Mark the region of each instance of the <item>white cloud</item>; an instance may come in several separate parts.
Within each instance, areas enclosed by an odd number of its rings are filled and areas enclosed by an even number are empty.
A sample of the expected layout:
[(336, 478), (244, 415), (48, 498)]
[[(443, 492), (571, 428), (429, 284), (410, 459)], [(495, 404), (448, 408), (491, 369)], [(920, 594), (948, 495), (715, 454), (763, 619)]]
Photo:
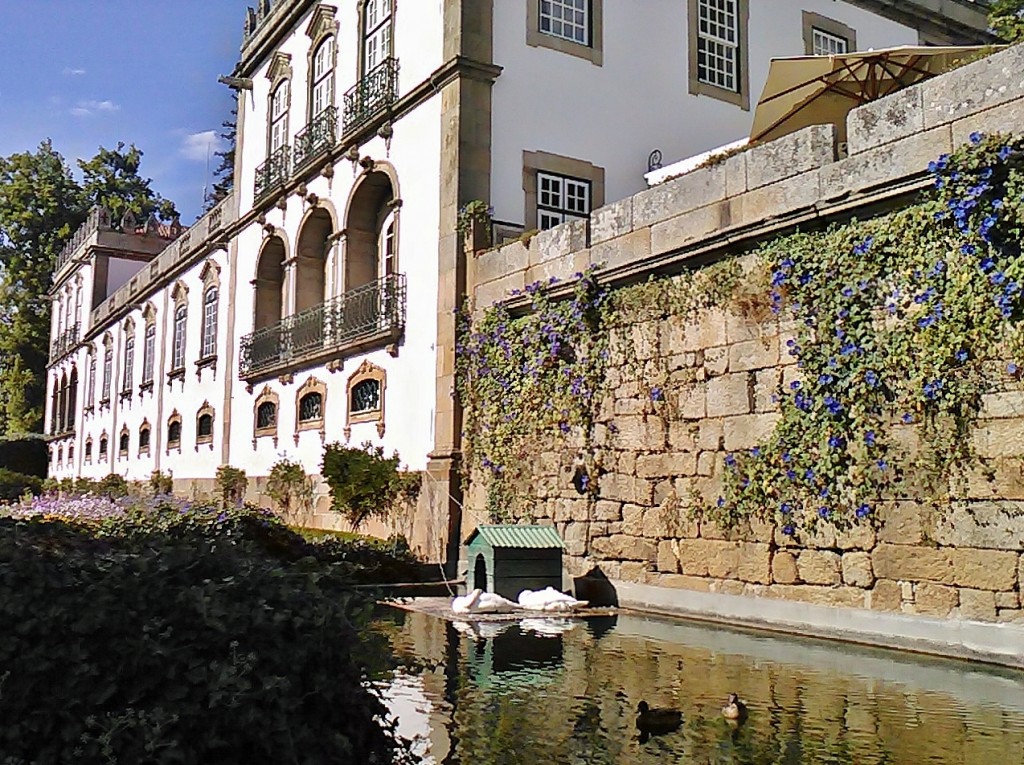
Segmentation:
[(109, 100), (84, 100), (77, 103), (76, 107), (72, 108), (69, 112), (74, 116), (80, 117), (91, 116), (100, 112), (109, 113), (120, 111), (120, 106)]
[(221, 148), (221, 140), (214, 129), (185, 135), (182, 140), (180, 151), (181, 155), (187, 159), (195, 161), (205, 161)]
[(86, 74), (86, 70), (81, 68), (66, 67), (63, 71), (64, 76), (81, 76)]

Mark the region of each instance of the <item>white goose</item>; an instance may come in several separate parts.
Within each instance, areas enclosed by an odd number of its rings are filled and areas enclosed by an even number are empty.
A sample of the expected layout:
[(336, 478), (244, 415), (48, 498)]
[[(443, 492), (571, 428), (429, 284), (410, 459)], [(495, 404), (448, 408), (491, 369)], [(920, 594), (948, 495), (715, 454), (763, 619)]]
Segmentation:
[(550, 612), (567, 612), (588, 606), (588, 601), (580, 601), (549, 586), (542, 591), (523, 590), (518, 597), (518, 602), (521, 607), (528, 610)]
[(486, 593), (478, 588), (463, 596), (454, 598), (451, 605), (451, 609), (455, 613), (465, 614), (470, 613), (505, 613), (516, 609), (515, 603), (499, 595), (492, 593)]

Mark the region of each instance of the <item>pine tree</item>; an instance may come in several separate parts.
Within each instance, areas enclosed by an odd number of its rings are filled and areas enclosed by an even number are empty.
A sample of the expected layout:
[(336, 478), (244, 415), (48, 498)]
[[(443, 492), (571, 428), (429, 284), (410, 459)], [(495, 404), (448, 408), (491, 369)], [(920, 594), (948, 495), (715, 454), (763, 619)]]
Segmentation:
[(214, 152), (219, 159), (219, 163), (214, 172), (215, 182), (211, 192), (207, 195), (205, 210), (211, 209), (230, 193), (234, 185), (234, 174), (237, 128), (237, 91), (234, 95), (235, 104), (231, 111), (231, 118), (222, 122), (222, 131), (218, 134), (226, 148), (222, 151)]
[(78, 163), (84, 175), (83, 191), (90, 206), (102, 206), (109, 211), (114, 222), (119, 222), (126, 212), (131, 211), (138, 220), (143, 221), (155, 213), (162, 221), (169, 221), (177, 216), (175, 205), (150, 188), (151, 179), (141, 177), (138, 172), (144, 153), (132, 143), (126, 150), (124, 142), (119, 142), (114, 150), (100, 147), (96, 156), (87, 161), (80, 159)]

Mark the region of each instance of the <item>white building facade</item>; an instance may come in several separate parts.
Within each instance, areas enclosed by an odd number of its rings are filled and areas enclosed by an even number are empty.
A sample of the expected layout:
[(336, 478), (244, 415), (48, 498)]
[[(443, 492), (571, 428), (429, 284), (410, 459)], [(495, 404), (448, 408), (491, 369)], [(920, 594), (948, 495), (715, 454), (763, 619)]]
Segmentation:
[(310, 475), (318, 473), (325, 442), (374, 443), (426, 476), (413, 543), (425, 555), (449, 558), (459, 530), (461, 420), (453, 395), (455, 317), (466, 291), (469, 255), (457, 230), (458, 209), (474, 199), (492, 205), (499, 237), (589, 216), (592, 209), (641, 190), (653, 148), (672, 158), (695, 154), (746, 134), (771, 57), (918, 43), (924, 18), (872, 11), (880, 3), (813, 0), (363, 0), (333, 5), (315, 0), (265, 0), (247, 14), (241, 58), (230, 82), (239, 89), (235, 192), (184, 232), (95, 213), (62, 254), (55, 274), (46, 431), (51, 436), (51, 475), (58, 478), (115, 474), (143, 481), (155, 470), (173, 475), (177, 492), (195, 484), (210, 489), (218, 465), (242, 467), (251, 479), (265, 477), (281, 456), (301, 461)]

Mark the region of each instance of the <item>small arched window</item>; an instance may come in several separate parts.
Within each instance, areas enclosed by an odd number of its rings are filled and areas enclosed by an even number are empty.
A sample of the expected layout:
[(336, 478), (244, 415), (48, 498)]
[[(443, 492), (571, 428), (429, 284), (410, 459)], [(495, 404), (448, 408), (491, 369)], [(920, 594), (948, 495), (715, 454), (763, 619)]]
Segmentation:
[(106, 458), (108, 453), (108, 439), (106, 435), (102, 435), (100, 439), (99, 444), (99, 458), (102, 460)]
[(139, 435), (139, 449), (140, 453), (149, 453), (151, 430), (149, 424), (145, 424), (140, 428)]
[(69, 465), (73, 465), (74, 457), (74, 446), (69, 444), (68, 451), (68, 461)]
[(129, 433), (125, 430), (120, 434), (119, 441), (119, 456), (123, 457), (128, 455), (130, 443), (130, 438)]
[(58, 467), (63, 465), (63, 446), (59, 446), (57, 453), (57, 463)]
[(260, 404), (257, 409), (256, 420), (256, 427), (257, 431), (271, 429), (275, 429), (277, 422), (277, 407), (275, 403), (271, 401), (267, 401)]
[(184, 368), (185, 360), (185, 337), (187, 314), (187, 306), (183, 304), (176, 308), (174, 316), (173, 344), (172, 363), (172, 371), (180, 370)]
[(219, 292), (217, 286), (210, 286), (204, 294), (204, 304), (201, 355), (202, 359), (208, 359), (216, 355), (217, 346), (218, 300)]
[(213, 432), (213, 416), (207, 413), (200, 416), (197, 422), (197, 435), (199, 439), (212, 438)]
[(366, 379), (354, 385), (351, 392), (350, 413), (357, 414), (380, 410), (380, 381), (375, 379)]
[(172, 420), (168, 426), (168, 448), (175, 448), (180, 447), (181, 437), (181, 420)]
[(86, 463), (91, 463), (92, 458), (93, 446), (93, 442), (91, 438), (88, 438), (85, 443), (84, 455), (84, 459)]
[(321, 420), (323, 417), (323, 398), (320, 392), (310, 392), (301, 398), (299, 406), (299, 422), (307, 422)]
[(278, 85), (271, 98), (270, 141), (270, 153), (272, 154), (286, 145), (288, 138), (288, 113), (289, 91), (289, 80), (284, 80)]
[(319, 46), (314, 55), (313, 63), (311, 97), (311, 117), (315, 118), (326, 109), (334, 105), (334, 37), (328, 37)]

